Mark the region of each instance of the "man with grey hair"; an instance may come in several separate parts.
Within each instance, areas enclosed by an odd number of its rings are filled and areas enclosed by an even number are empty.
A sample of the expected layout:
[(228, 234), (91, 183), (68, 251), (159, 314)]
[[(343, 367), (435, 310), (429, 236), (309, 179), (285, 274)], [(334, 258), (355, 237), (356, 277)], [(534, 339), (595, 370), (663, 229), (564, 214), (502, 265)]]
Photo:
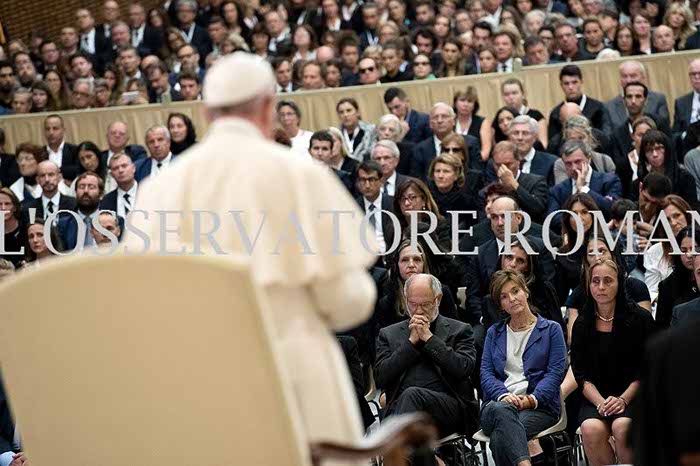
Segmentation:
[(375, 145), (371, 153), (371, 158), (380, 165), (382, 173), (382, 193), (388, 196), (394, 196), (399, 186), (404, 182), (410, 179), (410, 177), (400, 174), (396, 170), (400, 162), (400, 151), (396, 143), (390, 140), (380, 140)]
[[(373, 236), (368, 226), (361, 236), (363, 214), (351, 196), (327, 168), (308, 158), (294, 157), (289, 149), (274, 143), (275, 115), (275, 76), (268, 62), (250, 54), (238, 52), (221, 58), (208, 70), (203, 90), (204, 104), (210, 124), (207, 135), (168, 170), (140, 185), (135, 209), (148, 211), (149, 216), (129, 215), (130, 223), (150, 238), (150, 250), (184, 248), (199, 254), (214, 255), (239, 263), (236, 258), (242, 257), (258, 290), (265, 298), (275, 351), (293, 392), (293, 399), (300, 414), (301, 436), (308, 441), (354, 442), (363, 437), (356, 395), (344, 358), (333, 333), (356, 327), (370, 317), (376, 298), (375, 283), (366, 270), (376, 262)], [(123, 242), (126, 251), (144, 251), (144, 241), (129, 230)], [(312, 254), (298, 241), (286, 235), (295, 230), (306, 238)], [(169, 235), (167, 246), (161, 231), (179, 228), (178, 236)], [(154, 213), (164, 210), (178, 212), (166, 220)], [(367, 238), (370, 251), (363, 247), (360, 236)], [(162, 134), (158, 129), (148, 134)]]
[[(553, 168), (554, 162), (558, 159), (555, 155), (545, 152), (536, 150), (534, 146), (537, 140), (538, 125), (536, 120), (526, 115), (520, 115), (511, 121), (508, 130), (509, 141), (515, 146), (515, 153), (521, 161), (521, 171), (524, 173), (541, 176), (545, 179), (550, 186), (554, 185)], [(486, 176), (488, 182), (496, 181), (498, 177), (493, 165), (493, 161), (489, 160)]]
[[(609, 114), (613, 129), (617, 128), (627, 122), (629, 117), (627, 109), (624, 102), (624, 89), (627, 84), (637, 82), (649, 86), (647, 72), (643, 64), (637, 60), (626, 60), (620, 64), (619, 69), (620, 87), (621, 93), (614, 98), (606, 102), (605, 106)], [(653, 115), (656, 122), (670, 126), (670, 119), (668, 106), (666, 97), (663, 93), (655, 92), (649, 89), (646, 103), (642, 113)]]
[[(417, 144), (415, 147), (411, 176), (427, 181), (428, 177), (428, 171), (430, 164), (438, 155), (442, 153), (442, 140), (448, 135), (454, 132), (456, 114), (451, 106), (443, 102), (438, 102), (431, 108), (429, 125), (433, 135)], [(485, 169), (486, 165), (485, 161), (481, 159), (479, 140), (469, 134), (464, 136), (468, 150), (469, 164), (470, 168), (477, 170), (481, 170)]]
[(167, 169), (178, 156), (170, 151), (171, 141), (170, 133), (167, 127), (163, 126), (153, 126), (147, 130), (145, 136), (149, 157), (144, 159), (139, 160), (136, 164), (136, 169), (135, 178), (137, 182), (141, 182), (148, 177), (157, 175), (162, 171)]
[(81, 78), (76, 80), (73, 84), (71, 100), (72, 100), (72, 109), (76, 109), (79, 110), (91, 108), (94, 101), (94, 88), (92, 80), (85, 78)]
[[(575, 115), (568, 118), (564, 126), (563, 135), (570, 134), (569, 139), (578, 139), (585, 142), (590, 141), (598, 141), (588, 119), (582, 115)], [(613, 158), (605, 153), (596, 151), (591, 147), (592, 151), (591, 162), (592, 166), (596, 171), (606, 173), (616, 173), (617, 168)], [(557, 158), (554, 165), (554, 180), (556, 185), (569, 178), (567, 171), (565, 169), (563, 159)]]
[[(594, 170), (591, 164), (592, 150), (589, 145), (582, 141), (576, 140), (570, 140), (564, 143), (561, 153), (568, 179), (554, 186), (550, 191), (548, 211), (548, 215), (558, 210), (562, 209), (572, 195), (580, 193), (587, 193), (592, 197), (607, 219), (610, 215), (610, 210), (613, 202), (622, 196), (622, 186), (619, 177), (613, 173), (602, 173)], [(559, 212), (554, 218), (551, 224), (551, 230), (558, 231), (561, 226), (561, 215)]]
[(377, 387), (386, 390), (386, 416), (422, 411), (430, 414), (436, 423), (441, 435), (445, 436), (456, 432), (472, 435), (477, 427), (477, 406), (469, 378), (476, 366), (476, 352), (471, 325), (439, 315), (439, 306), (443, 295), (441, 282), (430, 274), (416, 274), (409, 277), (404, 286), (405, 309), (401, 310), (409, 315), (406, 320), (381, 329), (377, 341), (377, 353), (374, 371)]

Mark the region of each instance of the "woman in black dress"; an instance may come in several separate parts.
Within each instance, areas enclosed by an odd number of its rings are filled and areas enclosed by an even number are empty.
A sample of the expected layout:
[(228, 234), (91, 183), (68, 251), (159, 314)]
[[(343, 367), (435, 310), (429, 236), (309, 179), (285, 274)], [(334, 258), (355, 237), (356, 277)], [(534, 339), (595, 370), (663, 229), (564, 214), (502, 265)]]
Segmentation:
[[(633, 463), (632, 452), (627, 445), (627, 434), (631, 420), (629, 406), (633, 401), (639, 386), (639, 374), (646, 341), (653, 332), (655, 324), (650, 313), (629, 300), (625, 291), (625, 273), (614, 261), (606, 260), (594, 264), (589, 270), (586, 283), (589, 294), (583, 313), (579, 316), (574, 325), (571, 349), (571, 363), (578, 387), (582, 387), (584, 398), (579, 414), (584, 447), (591, 465), (616, 464), (616, 456), (620, 463)], [(609, 442), (612, 436), (615, 441), (615, 452)]]

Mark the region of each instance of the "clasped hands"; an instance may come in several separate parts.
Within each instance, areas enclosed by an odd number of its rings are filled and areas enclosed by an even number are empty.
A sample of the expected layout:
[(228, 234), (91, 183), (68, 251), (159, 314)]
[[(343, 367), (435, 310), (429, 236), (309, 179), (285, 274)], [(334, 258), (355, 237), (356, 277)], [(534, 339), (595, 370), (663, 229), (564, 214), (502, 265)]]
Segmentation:
[(420, 341), (427, 342), (433, 335), (430, 329), (430, 322), (425, 315), (415, 314), (409, 319), (409, 341), (415, 345)]
[(499, 400), (513, 405), (520, 411), (528, 409), (535, 409), (535, 402), (531, 396), (523, 395), (519, 395), (509, 394)]
[(626, 407), (626, 402), (620, 397), (610, 396), (602, 402), (598, 404), (597, 409), (600, 415), (605, 417), (609, 416), (623, 413)]

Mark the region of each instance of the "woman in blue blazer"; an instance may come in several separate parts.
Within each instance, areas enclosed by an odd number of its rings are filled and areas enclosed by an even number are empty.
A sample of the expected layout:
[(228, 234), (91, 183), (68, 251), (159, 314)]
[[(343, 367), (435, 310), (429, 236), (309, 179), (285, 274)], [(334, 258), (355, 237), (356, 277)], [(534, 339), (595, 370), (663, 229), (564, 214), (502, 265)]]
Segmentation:
[(518, 271), (500, 270), (493, 275), (490, 287), (491, 298), (509, 316), (506, 320), (492, 326), (487, 333), (481, 365), (481, 381), (484, 403), (481, 414), (481, 423), (484, 433), (490, 437), (490, 446), (496, 465), (514, 465), (529, 464), (531, 458), (527, 442), (540, 432), (556, 424), (560, 415), (560, 387), (566, 371), (566, 347), (561, 326), (535, 314), (534, 309), (528, 302), (530, 292), (523, 276)]

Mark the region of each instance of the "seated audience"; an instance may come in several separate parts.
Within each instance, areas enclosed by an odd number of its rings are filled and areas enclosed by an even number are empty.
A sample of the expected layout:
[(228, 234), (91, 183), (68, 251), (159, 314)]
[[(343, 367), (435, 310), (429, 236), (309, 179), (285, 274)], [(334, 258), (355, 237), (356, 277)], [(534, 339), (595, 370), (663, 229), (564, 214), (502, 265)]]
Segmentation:
[(560, 388), (566, 369), (566, 346), (560, 325), (537, 315), (529, 302), (531, 292), (524, 278), (518, 271), (502, 270), (494, 273), (490, 286), (491, 299), (508, 315), (507, 319), (492, 326), (487, 333), (481, 365), (481, 384), (484, 401), (481, 413), (481, 423), (484, 433), (490, 437), (490, 446), (496, 465), (527, 465), (544, 457), (541, 450), (531, 457), (527, 442), (540, 432), (556, 424), (561, 413)]
[(371, 153), (371, 159), (377, 162), (381, 166), (382, 172), (382, 190), (389, 196), (396, 197), (396, 193), (398, 189), (403, 183), (411, 178), (397, 171), (400, 164), (400, 150), (396, 143), (390, 140), (380, 140), (375, 143)]
[(571, 362), (577, 385), (583, 389), (584, 400), (579, 416), (585, 452), (592, 465), (614, 464), (616, 456), (621, 463), (631, 463), (633, 459), (627, 438), (630, 422), (630, 406), (638, 391), (641, 366), (640, 354), (644, 351), (645, 345), (654, 328), (654, 322), (650, 313), (629, 301), (626, 292), (624, 272), (610, 259), (591, 265), (586, 278), (586, 286), (590, 293), (582, 313), (574, 324), (571, 348)]
[(149, 157), (136, 162), (136, 179), (139, 183), (150, 176), (156, 176), (163, 170), (165, 170), (177, 159), (177, 155), (173, 154), (170, 149), (171, 145), (171, 138), (169, 130), (164, 126), (153, 126), (147, 130), (145, 136)]
[(661, 328), (666, 328), (670, 326), (672, 320), (674, 307), (700, 297), (700, 284), (695, 281), (693, 258), (700, 250), (700, 231), (693, 232), (692, 228), (686, 227), (679, 231), (675, 236), (676, 244), (680, 247), (681, 255), (673, 254), (671, 258), (673, 270), (670, 275), (659, 283), (658, 290), (658, 298), (655, 317), (657, 325)]

